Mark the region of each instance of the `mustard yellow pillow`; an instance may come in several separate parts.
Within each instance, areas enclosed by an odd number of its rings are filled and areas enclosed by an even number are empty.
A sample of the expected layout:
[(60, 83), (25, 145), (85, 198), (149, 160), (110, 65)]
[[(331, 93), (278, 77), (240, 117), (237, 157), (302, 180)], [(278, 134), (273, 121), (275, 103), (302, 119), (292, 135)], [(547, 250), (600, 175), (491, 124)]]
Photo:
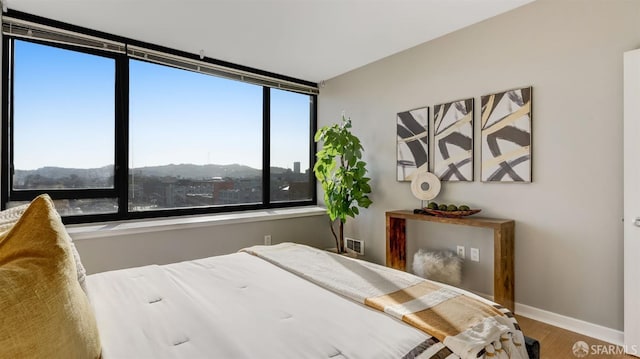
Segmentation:
[(77, 280), (75, 264), (69, 243), (68, 235), (49, 197), (44, 195), (35, 199), (24, 212), (16, 224), (8, 231), (0, 234), (0, 358), (98, 358), (101, 354), (98, 330), (92, 308)]
[[(0, 212), (0, 236), (2, 236), (2, 232), (10, 230), (17, 222), (28, 207), (29, 207), (30, 203), (6, 209)], [(86, 271), (82, 263), (78, 252), (71, 238), (67, 236), (70, 244), (73, 257), (75, 262), (78, 282), (85, 293), (87, 293), (86, 282)]]

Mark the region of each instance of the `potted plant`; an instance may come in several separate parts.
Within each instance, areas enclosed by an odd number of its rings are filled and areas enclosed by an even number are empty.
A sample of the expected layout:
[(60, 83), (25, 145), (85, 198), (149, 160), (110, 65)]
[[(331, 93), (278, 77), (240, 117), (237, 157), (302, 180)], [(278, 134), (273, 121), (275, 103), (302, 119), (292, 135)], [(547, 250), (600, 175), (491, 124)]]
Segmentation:
[[(351, 120), (342, 115), (342, 124), (335, 124), (322, 127), (316, 132), (314, 140), (318, 142), (323, 141), (323, 148), (315, 154), (317, 159), (313, 169), (316, 177), (321, 184), (324, 191), (324, 198), (330, 220), (330, 228), (335, 239), (338, 253), (342, 253), (344, 246), (344, 224), (348, 217), (355, 218), (359, 213), (359, 207), (368, 208), (372, 202), (367, 195), (372, 191), (369, 184), (370, 178), (366, 177), (366, 163), (361, 160), (363, 148), (359, 139), (350, 132)], [(338, 235), (334, 227), (336, 222), (338, 223)]]

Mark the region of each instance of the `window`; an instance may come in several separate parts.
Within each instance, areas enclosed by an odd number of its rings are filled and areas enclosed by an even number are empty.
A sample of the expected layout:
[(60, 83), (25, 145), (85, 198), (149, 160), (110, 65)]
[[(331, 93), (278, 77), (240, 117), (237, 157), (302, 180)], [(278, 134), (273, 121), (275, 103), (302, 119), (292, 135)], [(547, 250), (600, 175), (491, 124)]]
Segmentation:
[[(12, 197), (21, 200), (34, 197), (37, 193), (66, 190), (81, 190), (114, 189), (115, 167), (114, 99), (115, 93), (115, 60), (112, 58), (59, 48), (16, 39), (13, 43), (12, 113), (13, 117), (12, 136), (13, 152), (11, 181), (3, 181), (11, 186)], [(103, 198), (107, 193), (94, 193), (95, 198), (70, 198), (56, 201), (56, 205), (62, 215), (113, 213), (118, 211), (116, 198)]]
[(311, 200), (314, 184), (312, 170), (310, 166), (312, 150), (309, 145), (311, 133), (310, 128), (310, 99), (307, 95), (274, 89), (272, 89), (270, 95), (271, 153), (271, 200), (276, 201), (288, 201)]
[(254, 203), (262, 203), (262, 155), (263, 89), (258, 86), (180, 69), (130, 59), (129, 64), (130, 73), (129, 118), (130, 127), (129, 152), (129, 185), (130, 189), (129, 208), (133, 211), (143, 211), (152, 209)]
[[(13, 129), (14, 151), (13, 161), (15, 168), (12, 181), (14, 189), (114, 188), (114, 107), (115, 63), (113, 59), (16, 40), (14, 44), (14, 72), (13, 105), (14, 125)], [(88, 169), (95, 169), (90, 175), (82, 172)], [(78, 171), (64, 171), (75, 167)]]
[(2, 208), (23, 203), (42, 193), (49, 193), (67, 223), (116, 220), (315, 204), (315, 182), (312, 173), (317, 88), (313, 84), (239, 67), (223, 67), (213, 60), (203, 61), (191, 55), (178, 52), (163, 53), (151, 45), (113, 37), (104, 41), (91, 36), (49, 26), (34, 32), (38, 25), (8, 18), (12, 25), (3, 24), (2, 186)]

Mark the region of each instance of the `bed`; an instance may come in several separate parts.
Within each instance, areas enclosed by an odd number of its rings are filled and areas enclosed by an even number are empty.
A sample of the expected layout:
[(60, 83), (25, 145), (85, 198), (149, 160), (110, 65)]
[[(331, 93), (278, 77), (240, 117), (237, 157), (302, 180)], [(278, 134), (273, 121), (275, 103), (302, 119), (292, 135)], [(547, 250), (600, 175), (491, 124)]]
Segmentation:
[[(14, 214), (4, 224), (0, 213), (0, 314), (3, 323), (0, 339), (0, 357), (119, 358), (504, 358), (528, 358), (525, 339), (513, 315), (506, 309), (465, 291), (427, 281), (407, 273), (293, 243), (251, 247), (237, 253), (159, 266), (154, 265), (95, 274), (85, 277), (80, 259), (48, 197), (39, 197), (20, 213)], [(455, 310), (444, 309), (455, 302), (467, 303)], [(31, 258), (17, 258), (27, 253)]]

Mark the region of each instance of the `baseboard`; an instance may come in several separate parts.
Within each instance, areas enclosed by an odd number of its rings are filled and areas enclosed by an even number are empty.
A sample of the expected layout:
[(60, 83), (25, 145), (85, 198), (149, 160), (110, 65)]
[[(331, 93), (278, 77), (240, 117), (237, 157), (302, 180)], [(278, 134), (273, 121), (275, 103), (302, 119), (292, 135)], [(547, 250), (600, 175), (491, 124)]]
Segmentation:
[[(515, 313), (519, 315), (568, 330), (616, 345), (624, 345), (624, 332), (581, 320), (537, 308), (519, 303), (515, 303)], [(483, 293), (472, 291), (475, 294), (492, 301), (494, 300), (493, 296)]]
[(522, 316), (552, 325), (571, 331), (597, 339), (610, 343), (618, 345), (623, 345), (624, 341), (624, 332), (599, 325), (559, 314), (515, 302), (515, 313)]

